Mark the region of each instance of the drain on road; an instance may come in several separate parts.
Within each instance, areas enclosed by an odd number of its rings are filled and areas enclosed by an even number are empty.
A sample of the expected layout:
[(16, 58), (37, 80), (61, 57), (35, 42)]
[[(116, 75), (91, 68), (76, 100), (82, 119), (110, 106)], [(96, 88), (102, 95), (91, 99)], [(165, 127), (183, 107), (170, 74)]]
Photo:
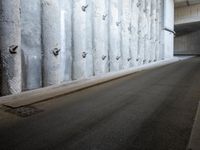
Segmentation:
[(13, 109), (11, 108), (5, 109), (5, 111), (10, 113), (13, 114), (14, 114), (20, 117), (24, 117), (23, 118), (32, 116), (41, 112), (42, 112), (44, 111), (35, 107), (29, 106), (24, 106), (26, 107), (21, 107)]

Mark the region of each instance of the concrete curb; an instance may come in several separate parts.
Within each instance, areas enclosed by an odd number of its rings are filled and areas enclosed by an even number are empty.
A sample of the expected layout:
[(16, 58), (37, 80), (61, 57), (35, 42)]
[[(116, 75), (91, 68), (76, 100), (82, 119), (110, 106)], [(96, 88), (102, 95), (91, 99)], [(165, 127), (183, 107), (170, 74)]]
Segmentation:
[(200, 150), (200, 102), (199, 104), (197, 114), (196, 116), (194, 125), (192, 131), (190, 139), (187, 150)]
[(123, 71), (109, 73), (102, 76), (91, 77), (90, 79), (85, 79), (66, 83), (59, 85), (52, 86), (35, 90), (31, 91), (24, 92), (20, 94), (13, 95), (2, 97), (0, 99), (0, 104), (3, 105), (13, 108), (16, 108), (36, 103), (40, 102), (45, 101), (52, 98), (63, 95), (68, 94), (84, 89), (100, 84), (111, 81), (112, 80), (126, 76), (137, 72), (154, 68), (167, 65), (182, 60), (190, 58), (191, 57), (183, 57), (181, 58), (175, 57), (172, 59), (170, 59), (152, 63), (137, 67), (126, 70), (121, 70)]

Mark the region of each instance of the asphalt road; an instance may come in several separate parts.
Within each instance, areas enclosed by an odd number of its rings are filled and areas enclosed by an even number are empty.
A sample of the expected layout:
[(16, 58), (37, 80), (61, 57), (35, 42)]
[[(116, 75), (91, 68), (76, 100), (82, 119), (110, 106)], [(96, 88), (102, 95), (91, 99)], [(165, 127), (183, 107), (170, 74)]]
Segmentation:
[(94, 87), (37, 104), (31, 106), (43, 111), (28, 117), (20, 117), (7, 111), (7, 108), (3, 107), (0, 108), (0, 150), (185, 150), (187, 145), (193, 124), (200, 96), (200, 58), (192, 58), (192, 59), (179, 62), (166, 66), (138, 73)]

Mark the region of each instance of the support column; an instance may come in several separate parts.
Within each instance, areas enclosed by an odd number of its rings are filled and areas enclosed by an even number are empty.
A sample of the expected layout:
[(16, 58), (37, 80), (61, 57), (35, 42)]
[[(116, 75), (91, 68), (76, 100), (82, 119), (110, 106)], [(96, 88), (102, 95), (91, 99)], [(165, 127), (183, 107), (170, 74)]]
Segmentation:
[(120, 19), (121, 19), (119, 13), (119, 0), (110, 0), (109, 7), (109, 24), (110, 22), (109, 29), (109, 58), (110, 64), (109, 62), (110, 70), (111, 72), (115, 71), (119, 71), (120, 67), (121, 56), (120, 49), (120, 31), (121, 25), (122, 23)]
[(0, 15), (1, 20), (0, 23), (0, 35), (1, 33), (0, 40), (0, 58), (1, 70), (0, 72), (2, 73), (1, 78), (0, 88), (1, 90), (1, 95), (5, 95), (12, 94), (20, 93), (22, 89), (22, 81), (21, 54), (21, 37), (20, 16), (20, 0), (1, 0), (0, 7), (1, 8)]
[(56, 84), (60, 84), (63, 80), (60, 75), (61, 73), (61, 61), (60, 63), (61, 55), (61, 48), (60, 29), (61, 25), (60, 24), (60, 10), (58, 1), (52, 0), (42, 0), (42, 36), (43, 56), (43, 86), (48, 86)]
[(94, 3), (94, 69), (95, 75), (103, 74), (108, 72), (108, 0), (95, 0)]

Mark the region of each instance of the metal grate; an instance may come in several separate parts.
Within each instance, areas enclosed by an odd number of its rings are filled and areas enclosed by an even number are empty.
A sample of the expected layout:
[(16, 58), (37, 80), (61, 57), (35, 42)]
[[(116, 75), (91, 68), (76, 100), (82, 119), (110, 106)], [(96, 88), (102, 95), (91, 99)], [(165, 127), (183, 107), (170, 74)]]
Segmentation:
[(11, 108), (5, 109), (5, 111), (10, 113), (13, 114), (14, 114), (20, 117), (25, 117), (23, 118), (28, 117), (29, 117), (39, 113), (42, 112), (43, 112), (43, 110), (30, 106), (24, 106), (26, 107), (21, 107), (13, 109)]

